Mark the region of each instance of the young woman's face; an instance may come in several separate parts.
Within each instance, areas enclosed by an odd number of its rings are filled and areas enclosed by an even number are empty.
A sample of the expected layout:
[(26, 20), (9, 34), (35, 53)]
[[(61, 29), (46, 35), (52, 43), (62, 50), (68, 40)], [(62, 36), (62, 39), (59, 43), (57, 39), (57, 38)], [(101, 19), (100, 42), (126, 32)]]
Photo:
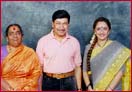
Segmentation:
[(108, 36), (110, 32), (108, 25), (103, 21), (99, 21), (101, 22), (98, 22), (94, 30), (96, 37), (97, 35), (98, 40), (107, 40), (108, 38)]

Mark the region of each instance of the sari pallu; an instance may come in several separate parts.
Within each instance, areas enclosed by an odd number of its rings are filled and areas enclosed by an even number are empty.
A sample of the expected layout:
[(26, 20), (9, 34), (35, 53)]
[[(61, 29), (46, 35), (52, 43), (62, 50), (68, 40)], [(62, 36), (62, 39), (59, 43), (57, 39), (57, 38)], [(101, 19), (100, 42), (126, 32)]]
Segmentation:
[(38, 80), (41, 73), (41, 68), (37, 57), (35, 53), (32, 49), (27, 47), (23, 45), (22, 45), (18, 47), (16, 51), (13, 52), (8, 54), (2, 62), (2, 78), (10, 84), (14, 89), (19, 91), (26, 90), (30, 91), (31, 90), (37, 90), (38, 86)]
[[(94, 90), (106, 90), (116, 75), (123, 66), (125, 66), (125, 68), (126, 68), (122, 78), (123, 82), (122, 80), (122, 89), (120, 90), (130, 90), (130, 61), (129, 63), (130, 57), (130, 50), (125, 47), (119, 43), (115, 41), (112, 42), (99, 53), (94, 57), (91, 59), (90, 63), (91, 65), (92, 77), (94, 88)], [(124, 84), (125, 82), (125, 86)]]

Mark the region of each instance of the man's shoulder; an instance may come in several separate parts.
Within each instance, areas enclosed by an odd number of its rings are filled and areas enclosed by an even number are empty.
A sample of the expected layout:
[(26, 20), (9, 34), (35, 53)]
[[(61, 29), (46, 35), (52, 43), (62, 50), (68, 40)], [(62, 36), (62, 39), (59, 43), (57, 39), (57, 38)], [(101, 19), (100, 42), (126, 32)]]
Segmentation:
[(39, 39), (39, 43), (41, 41), (44, 41), (50, 38), (50, 34), (48, 34), (43, 36)]
[(75, 42), (79, 42), (78, 39), (73, 36), (69, 35), (70, 39), (71, 40)]

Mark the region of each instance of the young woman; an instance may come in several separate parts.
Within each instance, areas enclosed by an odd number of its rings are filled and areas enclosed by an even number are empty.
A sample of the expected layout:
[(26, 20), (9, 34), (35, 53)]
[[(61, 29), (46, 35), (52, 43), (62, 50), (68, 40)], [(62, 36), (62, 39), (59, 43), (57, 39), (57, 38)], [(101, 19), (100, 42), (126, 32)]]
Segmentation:
[(109, 36), (111, 28), (111, 24), (108, 19), (103, 17), (98, 17), (100, 18), (96, 19), (93, 25), (94, 34), (91, 44), (87, 45), (85, 51), (84, 55), (83, 68), (83, 76), (86, 86), (87, 90), (103, 90), (101, 91), (107, 90), (111, 91), (112, 90), (130, 90), (130, 50), (118, 42), (116, 41), (109, 40), (108, 36)]

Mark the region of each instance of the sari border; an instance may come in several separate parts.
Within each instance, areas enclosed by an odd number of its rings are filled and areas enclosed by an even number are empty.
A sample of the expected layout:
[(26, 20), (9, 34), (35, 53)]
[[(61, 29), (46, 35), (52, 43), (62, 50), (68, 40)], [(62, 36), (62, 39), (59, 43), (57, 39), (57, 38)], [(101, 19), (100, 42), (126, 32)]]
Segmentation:
[[(129, 51), (130, 53), (129, 49), (125, 48), (124, 47), (117, 57), (113, 60), (112, 64), (108, 69), (108, 70), (104, 75), (102, 79), (96, 84), (95, 83), (94, 89), (97, 90), (105, 90), (108, 86), (109, 84), (112, 80), (116, 74), (120, 69), (125, 62), (128, 58), (129, 56)], [(118, 68), (117, 66), (118, 64)], [(113, 72), (114, 71), (116, 72)]]

